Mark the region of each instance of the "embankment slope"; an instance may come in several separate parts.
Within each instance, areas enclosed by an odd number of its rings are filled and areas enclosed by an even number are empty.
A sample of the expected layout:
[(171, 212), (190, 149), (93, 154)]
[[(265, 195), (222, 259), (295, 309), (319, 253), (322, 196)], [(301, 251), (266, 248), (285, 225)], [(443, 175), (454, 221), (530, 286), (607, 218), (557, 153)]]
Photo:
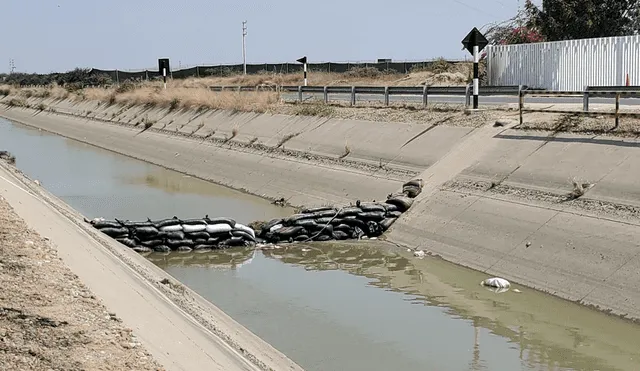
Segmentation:
[[(45, 101), (58, 112), (50, 113), (21, 108), (1, 108), (0, 115), (10, 119), (255, 194), (273, 198), (285, 197), (292, 205), (315, 205), (377, 199), (399, 189), (399, 182), (421, 175), (427, 185), (424, 193), (411, 210), (396, 223), (388, 236), (390, 240), (408, 247), (425, 249), (450, 261), (501, 276), (538, 289), (635, 318), (640, 318), (639, 233), (640, 177), (634, 176), (640, 168), (640, 142), (634, 139), (517, 130), (512, 127), (493, 128), (492, 121), (481, 127), (459, 127), (299, 117), (217, 111), (173, 111), (157, 108), (110, 106), (93, 102)], [(572, 191), (571, 181), (575, 179), (595, 185), (579, 199), (564, 197)], [(96, 119), (86, 118), (88, 108)], [(143, 132), (145, 121), (151, 128)]]

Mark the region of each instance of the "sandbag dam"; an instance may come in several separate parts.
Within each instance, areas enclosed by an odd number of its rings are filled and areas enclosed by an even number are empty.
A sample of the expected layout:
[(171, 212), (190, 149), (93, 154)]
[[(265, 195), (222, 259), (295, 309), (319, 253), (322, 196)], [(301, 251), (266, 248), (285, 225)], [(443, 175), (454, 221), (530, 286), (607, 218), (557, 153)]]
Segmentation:
[[(483, 265), (481, 253), (492, 246), (477, 247), (473, 254), (457, 261), (436, 249), (436, 243), (450, 243), (466, 224), (461, 223), (444, 237), (434, 225), (421, 225), (425, 207), (453, 216), (481, 207), (479, 203), (463, 204), (471, 196), (461, 192), (447, 199), (429, 187), (451, 168), (439, 169), (437, 160), (432, 162), (433, 174), (420, 174), (407, 169), (390, 171), (378, 185), (360, 185), (360, 173), (332, 181), (346, 185), (332, 188), (322, 176), (304, 182), (286, 178), (287, 173), (275, 158), (266, 158), (251, 168), (242, 169), (223, 160), (234, 155), (221, 152), (216, 160), (207, 157), (205, 166), (223, 169), (229, 175), (227, 181), (210, 182), (198, 174), (174, 171), (182, 160), (195, 164), (197, 156), (189, 154), (187, 139), (162, 133), (140, 134), (162, 136), (162, 142), (140, 141), (140, 156), (110, 146), (131, 146), (137, 133), (125, 127), (60, 115), (2, 109), (0, 121), (0, 148), (16, 156), (15, 168), (88, 219), (143, 221), (171, 218), (227, 218), (244, 227), (255, 221), (284, 220), (301, 211), (277, 201), (275, 188), (286, 194), (285, 183), (297, 190), (286, 200), (296, 206), (303, 206), (305, 197), (317, 199), (314, 206), (343, 205), (376, 201), (380, 203), (412, 179), (422, 178), (425, 189), (421, 197), (438, 199), (427, 206), (419, 197), (407, 214), (381, 209), (380, 221), (391, 215), (404, 221), (377, 238), (314, 241), (306, 234), (297, 242), (283, 241), (271, 245), (227, 246), (219, 249), (156, 252), (143, 248), (138, 254), (216, 307), (305, 370), (635, 370), (640, 363), (640, 325), (572, 301), (570, 294), (553, 296), (556, 287), (544, 287), (544, 278), (534, 283), (519, 281), (526, 275), (511, 274), (509, 269), (490, 271), (464, 262), (472, 259)], [(479, 285), (486, 278), (505, 275), (513, 282), (509, 291), (499, 293)], [(551, 234), (532, 243), (533, 237), (522, 239), (535, 254), (549, 253)], [(521, 224), (505, 222), (504, 234), (518, 234)], [(294, 164), (299, 172), (313, 176), (309, 164), (301, 160)], [(637, 227), (628, 225), (611, 233), (637, 234)], [(458, 149), (463, 155), (477, 144), (473, 138)], [(260, 185), (253, 189), (236, 185), (251, 178)], [(163, 155), (144, 162), (144, 151), (155, 151)], [(477, 240), (468, 243), (481, 245), (492, 243), (476, 231)], [(417, 230), (437, 242), (425, 245)], [(156, 144), (176, 141), (175, 147), (161, 149)], [(565, 285), (589, 284), (591, 277), (578, 284), (566, 277)], [(547, 221), (543, 210), (530, 217)], [(334, 188), (345, 189), (341, 198), (332, 194)], [(456, 140), (472, 135), (458, 130)], [(116, 143), (118, 136), (130, 138), (131, 142)], [(581, 232), (585, 226), (567, 218)], [(509, 219), (517, 212), (505, 213), (498, 217)], [(238, 150), (238, 157), (252, 155)], [(177, 165), (168, 166), (172, 156)], [(328, 168), (333, 164), (318, 161)]]

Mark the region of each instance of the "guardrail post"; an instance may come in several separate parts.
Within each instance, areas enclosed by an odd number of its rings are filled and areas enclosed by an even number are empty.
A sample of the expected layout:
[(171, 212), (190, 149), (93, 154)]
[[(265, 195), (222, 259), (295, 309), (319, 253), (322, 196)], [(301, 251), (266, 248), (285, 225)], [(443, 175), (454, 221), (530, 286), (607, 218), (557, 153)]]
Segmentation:
[(587, 85), (584, 89), (583, 100), (583, 112), (589, 112), (589, 94), (588, 87)]
[(620, 93), (618, 93), (616, 94), (615, 103), (615, 125), (614, 130), (618, 128), (619, 126), (619, 119), (620, 101)]
[(328, 104), (329, 101), (328, 96), (328, 87), (326, 86), (325, 85), (323, 89), (324, 97), (324, 103), (327, 104)]
[(299, 102), (302, 103), (303, 99), (302, 86), (298, 86), (298, 94)]
[(356, 105), (356, 90), (355, 86), (352, 86), (351, 89), (351, 105), (354, 106)]
[(519, 99), (519, 125), (523, 125), (523, 117), (524, 99), (524, 95), (525, 95), (522, 84), (521, 86), (520, 84), (518, 93)]
[(428, 87), (425, 83), (425, 85), (423, 88), (423, 107), (426, 109), (428, 105)]
[(389, 106), (390, 102), (389, 95), (389, 87), (387, 86), (385, 86), (384, 95), (385, 105), (388, 106)]

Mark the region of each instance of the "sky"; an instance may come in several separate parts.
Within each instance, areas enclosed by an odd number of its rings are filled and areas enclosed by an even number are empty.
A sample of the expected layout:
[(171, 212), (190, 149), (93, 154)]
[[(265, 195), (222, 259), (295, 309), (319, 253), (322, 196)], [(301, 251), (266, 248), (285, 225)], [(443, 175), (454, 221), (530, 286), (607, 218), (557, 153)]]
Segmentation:
[(242, 21), (247, 21), (247, 63), (268, 63), (293, 62), (306, 54), (310, 62), (374, 61), (379, 58), (390, 58), (394, 60), (428, 60), (440, 57), (459, 60), (472, 57), (462, 49), (461, 39), (473, 28), (508, 19), (517, 13), (519, 0), (350, 0), (281, 0), (259, 1), (222, 0), (108, 0), (3, 0), (2, 12), (4, 36), (0, 45), (0, 73), (9, 72), (10, 59), (14, 60), (16, 72), (42, 73), (67, 71), (77, 67), (126, 70), (157, 69), (157, 58), (170, 58), (172, 69), (188, 66), (242, 63)]

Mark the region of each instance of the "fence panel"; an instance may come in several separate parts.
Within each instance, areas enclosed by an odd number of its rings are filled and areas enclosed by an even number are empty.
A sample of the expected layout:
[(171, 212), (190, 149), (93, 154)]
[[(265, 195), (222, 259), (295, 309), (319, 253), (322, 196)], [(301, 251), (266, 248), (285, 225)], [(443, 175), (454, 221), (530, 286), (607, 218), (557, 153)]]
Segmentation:
[(514, 85), (527, 85), (531, 87), (557, 91), (580, 91), (586, 86), (615, 86), (625, 85), (628, 74), (630, 85), (640, 85), (640, 35), (633, 36), (574, 40), (529, 44), (490, 46), (487, 52), (489, 85), (495, 86)]

